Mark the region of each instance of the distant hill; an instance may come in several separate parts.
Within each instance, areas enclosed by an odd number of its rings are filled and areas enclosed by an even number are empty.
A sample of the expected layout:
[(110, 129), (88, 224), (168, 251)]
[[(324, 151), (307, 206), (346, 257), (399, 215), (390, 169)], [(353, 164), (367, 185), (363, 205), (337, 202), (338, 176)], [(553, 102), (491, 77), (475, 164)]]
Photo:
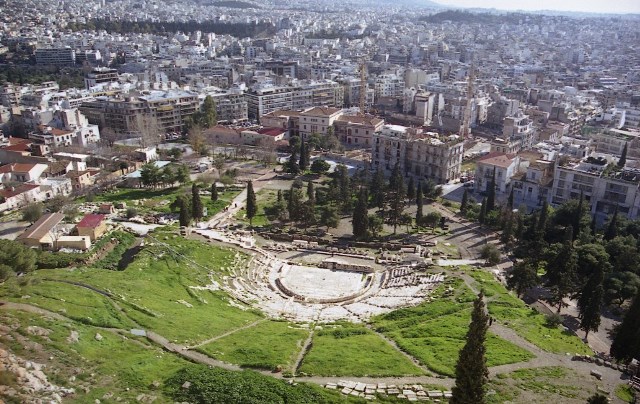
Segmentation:
[(256, 4), (242, 1), (234, 0), (224, 0), (222, 1), (216, 1), (209, 3), (211, 5), (221, 7), (233, 8), (242, 9), (246, 9), (253, 8), (258, 9), (263, 8)]
[(515, 12), (513, 13), (502, 13), (498, 14), (492, 13), (477, 13), (459, 10), (447, 10), (438, 13), (426, 16), (420, 18), (420, 20), (432, 23), (440, 23), (447, 21), (466, 23), (498, 24), (505, 23), (518, 23), (521, 21), (524, 23), (535, 24), (539, 24), (545, 17), (541, 15), (528, 14)]

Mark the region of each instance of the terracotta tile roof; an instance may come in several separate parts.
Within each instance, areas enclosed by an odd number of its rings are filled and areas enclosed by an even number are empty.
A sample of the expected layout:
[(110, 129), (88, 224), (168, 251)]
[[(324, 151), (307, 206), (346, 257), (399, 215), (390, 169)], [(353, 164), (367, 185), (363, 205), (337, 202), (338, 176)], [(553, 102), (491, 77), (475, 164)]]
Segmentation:
[(517, 154), (506, 154), (498, 152), (492, 152), (480, 158), (477, 162), (489, 165), (504, 168), (508, 168), (512, 163)]
[(257, 133), (274, 137), (281, 135), (286, 132), (286, 131), (280, 128), (262, 128), (257, 131)]
[(340, 122), (367, 125), (376, 126), (384, 122), (384, 120), (374, 116), (358, 114), (359, 115), (343, 115), (337, 118), (335, 122)]
[(314, 107), (301, 113), (300, 115), (308, 115), (312, 116), (327, 115), (332, 115), (336, 113), (341, 111), (342, 109), (338, 108), (326, 107)]
[(81, 228), (95, 228), (100, 225), (105, 216), (101, 214), (88, 214), (84, 216), (84, 217), (77, 225), (76, 227)]
[(12, 189), (8, 189), (0, 190), (0, 196), (4, 197), (5, 198), (10, 198), (19, 195), (23, 193), (40, 187), (39, 185), (33, 184), (23, 184)]
[(0, 173), (4, 174), (7, 173), (15, 172), (20, 173), (24, 173), (28, 172), (35, 167), (35, 164), (17, 163), (11, 163), (13, 164), (8, 164), (1, 166), (0, 167)]
[(288, 117), (294, 116), (298, 116), (302, 113), (300, 111), (290, 110), (286, 110), (282, 109), (284, 110), (277, 110), (261, 116), (265, 117), (264, 116), (269, 117), (290, 116)]
[(7, 151), (26, 152), (30, 151), (30, 147), (31, 143), (18, 143), (20, 144), (15, 144), (4, 147), (3, 149)]
[(17, 237), (18, 240), (23, 239), (34, 239), (39, 240), (41, 239), (58, 224), (62, 221), (65, 215), (62, 213), (57, 212), (43, 215), (42, 217), (28, 228), (22, 234)]

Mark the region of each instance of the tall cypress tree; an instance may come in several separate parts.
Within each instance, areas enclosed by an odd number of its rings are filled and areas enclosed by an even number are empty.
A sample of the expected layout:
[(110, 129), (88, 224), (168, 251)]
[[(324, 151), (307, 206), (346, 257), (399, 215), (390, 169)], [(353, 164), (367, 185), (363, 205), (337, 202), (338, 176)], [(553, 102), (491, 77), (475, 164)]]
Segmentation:
[(490, 211), (494, 210), (495, 206), (496, 188), (496, 168), (494, 167), (492, 178), (490, 183), (489, 186), (487, 197), (486, 212), (490, 212)]
[(581, 223), (584, 207), (584, 193), (581, 189), (580, 196), (578, 206), (573, 219), (573, 240), (576, 240), (580, 234), (581, 230)]
[(199, 189), (194, 182), (192, 185), (192, 210), (191, 214), (193, 218), (196, 222), (203, 217), (203, 205), (199, 193)]
[(420, 203), (419, 202), (418, 199), (419, 197), (421, 201), (423, 201), (424, 193), (424, 192), (421, 180), (420, 182), (419, 180), (416, 191), (416, 204)]
[(468, 209), (468, 192), (466, 188), (465, 187), (463, 194), (460, 207), (460, 212), (464, 215)]
[(512, 188), (511, 190), (507, 201), (507, 205), (509, 209), (513, 209), (514, 199), (514, 189)]
[(415, 220), (416, 222), (416, 227), (420, 227), (421, 222), (423, 217), (423, 199), (421, 183), (419, 183), (416, 196), (416, 206), (417, 204)]
[(544, 233), (546, 229), (548, 218), (549, 210), (548, 206), (548, 202), (545, 200), (543, 203), (537, 225), (538, 226), (537, 231), (540, 232)]
[(248, 181), (247, 188), (246, 212), (246, 215), (250, 222), (250, 226), (252, 226), (252, 220), (256, 214), (258, 209), (256, 200), (256, 196), (253, 188), (252, 181)]
[(628, 360), (640, 357), (640, 321), (637, 320), (640, 319), (640, 290), (639, 290), (616, 333), (613, 340), (610, 351), (611, 355), (620, 360)]
[(307, 168), (308, 164), (307, 156), (306, 151), (306, 147), (305, 143), (304, 138), (302, 138), (300, 143), (299, 156), (299, 161), (298, 165), (299, 165), (301, 171), (303, 171)]
[(618, 205), (614, 208), (614, 212), (605, 232), (604, 237), (605, 241), (610, 241), (616, 237), (618, 232), (617, 229)]
[(597, 331), (601, 321), (601, 309), (604, 299), (603, 281), (604, 275), (602, 268), (598, 268), (589, 278), (581, 292), (577, 302), (577, 306), (579, 311), (580, 327), (585, 333), (585, 341), (590, 331)]
[(410, 204), (416, 197), (416, 192), (413, 175), (412, 177), (411, 175), (407, 188), (407, 198)]
[(315, 205), (315, 194), (314, 185), (312, 181), (309, 181), (307, 185), (307, 189), (306, 193), (309, 200), (313, 200)]
[(389, 223), (394, 227), (394, 234), (396, 234), (397, 226), (400, 221), (405, 205), (405, 195), (406, 191), (404, 185), (404, 181), (400, 171), (398, 163), (396, 163), (389, 181), (388, 193), (387, 193), (389, 209), (387, 215)]
[(450, 404), (482, 404), (486, 402), (485, 397), (485, 385), (488, 381), (489, 372), (487, 367), (485, 354), (486, 352), (485, 343), (489, 320), (483, 299), (482, 291), (474, 302), (471, 323), (467, 332), (465, 345), (460, 352), (455, 372), (456, 378), (455, 385), (452, 390), (452, 396), (450, 400)]
[(368, 197), (367, 193), (365, 189), (361, 189), (358, 198), (356, 205), (353, 212), (352, 222), (353, 230), (353, 234), (356, 239), (365, 239), (368, 234), (368, 216), (367, 203)]
[(628, 150), (628, 145), (629, 144), (625, 143), (621, 156), (617, 163), (617, 166), (620, 168), (624, 168), (626, 162)]
[(216, 201), (218, 200), (218, 194), (217, 187), (215, 181), (214, 181), (211, 186), (211, 201), (215, 202)]
[(482, 201), (480, 210), (478, 220), (480, 224), (484, 224), (486, 218), (487, 210), (487, 199), (485, 196)]
[(376, 207), (379, 209), (384, 210), (385, 202), (385, 180), (383, 171), (379, 167), (376, 172), (372, 178), (369, 189), (371, 194), (372, 206)]
[(180, 226), (189, 226), (191, 219), (191, 215), (190, 208), (187, 197), (182, 197), (178, 199), (179, 213), (179, 220)]

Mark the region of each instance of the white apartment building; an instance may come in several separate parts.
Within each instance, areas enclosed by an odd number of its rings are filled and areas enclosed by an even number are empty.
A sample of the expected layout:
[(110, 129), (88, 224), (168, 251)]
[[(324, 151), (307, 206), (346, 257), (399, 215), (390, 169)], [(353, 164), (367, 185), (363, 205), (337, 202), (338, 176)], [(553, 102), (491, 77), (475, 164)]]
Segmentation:
[(405, 83), (404, 79), (394, 74), (387, 74), (376, 77), (375, 82), (374, 88), (375, 92), (375, 99), (377, 100), (383, 97), (402, 97), (405, 87)]
[(327, 135), (328, 128), (333, 126), (335, 120), (341, 116), (343, 112), (342, 109), (327, 107), (314, 107), (299, 114), (300, 128), (299, 132), (301, 137), (305, 139), (310, 135), (314, 133), (323, 135)]
[(517, 174), (520, 166), (520, 157), (516, 154), (508, 154), (497, 152), (492, 152), (477, 160), (475, 175), (475, 187), (477, 191), (483, 193), (488, 191), (493, 178), (493, 174), (495, 170), (495, 184), (497, 193), (505, 193), (510, 192), (512, 178)]
[(35, 54), (36, 60), (36, 64), (41, 65), (67, 66), (71, 66), (75, 65), (76, 61), (76, 57), (75, 50), (70, 48), (43, 48), (41, 49), (36, 49)]
[(640, 193), (638, 187), (640, 183), (640, 170), (627, 168), (620, 170), (609, 165), (612, 161), (602, 158), (588, 157), (580, 161), (560, 165), (555, 169), (553, 186), (550, 198), (551, 205), (558, 205), (571, 199), (578, 199), (582, 191), (585, 200), (590, 204), (591, 212), (599, 223), (603, 223), (608, 216), (612, 214), (617, 206), (619, 214), (623, 214), (631, 219), (637, 218), (640, 211)]

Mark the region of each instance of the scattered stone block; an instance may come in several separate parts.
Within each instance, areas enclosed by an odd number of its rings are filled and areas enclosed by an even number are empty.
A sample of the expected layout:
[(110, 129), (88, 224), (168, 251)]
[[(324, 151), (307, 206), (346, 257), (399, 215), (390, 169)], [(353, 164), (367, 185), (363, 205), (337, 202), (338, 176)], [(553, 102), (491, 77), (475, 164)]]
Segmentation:
[(359, 392), (363, 392), (365, 390), (366, 386), (364, 383), (357, 383), (354, 389)]
[(602, 380), (602, 376), (601, 372), (592, 369), (590, 372), (591, 375), (595, 377), (599, 380)]
[(347, 387), (344, 387), (341, 391), (341, 393), (347, 395), (351, 393), (352, 391), (353, 390)]
[(337, 389), (337, 385), (334, 383), (328, 383), (324, 386), (328, 389), (332, 389), (333, 390)]

